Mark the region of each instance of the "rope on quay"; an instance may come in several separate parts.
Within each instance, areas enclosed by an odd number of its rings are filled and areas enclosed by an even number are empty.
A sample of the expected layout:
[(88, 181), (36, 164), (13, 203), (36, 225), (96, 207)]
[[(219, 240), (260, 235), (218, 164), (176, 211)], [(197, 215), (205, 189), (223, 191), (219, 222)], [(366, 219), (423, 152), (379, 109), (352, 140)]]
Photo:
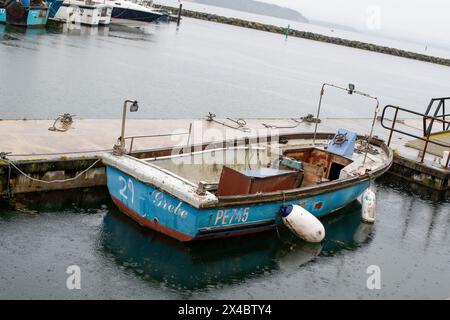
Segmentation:
[(309, 114), (305, 116), (300, 118), (300, 121), (294, 118), (291, 118), (291, 119), (295, 124), (291, 126), (279, 126), (270, 124), (262, 123), (262, 125), (269, 129), (289, 129), (298, 127), (298, 126), (304, 122), (309, 123), (320, 123), (321, 121), (320, 119), (316, 119), (312, 114)]
[(38, 179), (34, 178), (20, 170), (11, 160), (7, 159), (1, 159), (7, 162), (8, 164), (14, 168), (21, 174), (30, 180), (46, 184), (59, 183), (71, 181), (73, 181), (77, 179), (94, 167), (97, 163), (101, 161), (101, 159), (97, 159), (93, 164), (86, 169), (81, 172), (74, 177), (65, 179), (55, 180), (50, 181)]

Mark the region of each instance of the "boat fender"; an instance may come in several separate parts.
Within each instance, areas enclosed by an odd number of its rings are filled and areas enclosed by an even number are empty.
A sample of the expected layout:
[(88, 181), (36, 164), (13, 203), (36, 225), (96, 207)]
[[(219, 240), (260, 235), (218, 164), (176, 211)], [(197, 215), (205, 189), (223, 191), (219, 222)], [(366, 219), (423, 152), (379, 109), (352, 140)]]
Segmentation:
[(308, 242), (316, 243), (320, 242), (324, 239), (325, 235), (325, 231), (324, 227), (320, 221), (312, 214), (308, 211), (302, 207), (297, 205), (282, 205), (280, 209), (281, 216), (284, 223), (292, 232), (300, 238)]
[(376, 218), (376, 197), (374, 192), (369, 188), (363, 193), (361, 200), (362, 200), (362, 220), (367, 223), (374, 223)]

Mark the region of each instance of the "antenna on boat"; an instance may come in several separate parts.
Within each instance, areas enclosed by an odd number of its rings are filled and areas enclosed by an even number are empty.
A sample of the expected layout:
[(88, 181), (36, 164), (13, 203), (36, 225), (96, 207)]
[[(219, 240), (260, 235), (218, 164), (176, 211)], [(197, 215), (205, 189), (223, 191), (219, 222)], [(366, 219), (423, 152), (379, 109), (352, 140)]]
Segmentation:
[[(366, 93), (359, 91), (355, 90), (355, 85), (350, 83), (347, 88), (342, 87), (332, 84), (324, 83), (321, 89), (319, 102), (316, 119), (320, 119), (319, 118), (321, 107), (322, 100), (324, 93), (325, 87), (327, 86), (335, 88), (341, 90), (346, 91), (349, 95), (355, 94), (363, 96), (372, 99), (376, 101), (376, 105), (372, 124), (369, 136), (367, 140), (367, 144), (363, 164), (365, 164), (370, 145), (370, 141), (371, 141), (378, 111), (379, 107), (379, 102), (378, 98)], [(316, 137), (318, 125), (319, 120), (315, 123), (315, 127), (313, 139), (313, 146), (315, 146)]]
[(121, 131), (121, 135), (118, 140), (118, 141), (115, 146), (114, 144), (113, 150), (113, 154), (116, 155), (122, 155), (126, 153), (125, 146), (125, 125), (127, 108), (127, 104), (131, 103), (130, 110), (130, 112), (137, 112), (139, 108), (138, 101), (128, 99), (124, 101), (123, 108), (122, 122)]

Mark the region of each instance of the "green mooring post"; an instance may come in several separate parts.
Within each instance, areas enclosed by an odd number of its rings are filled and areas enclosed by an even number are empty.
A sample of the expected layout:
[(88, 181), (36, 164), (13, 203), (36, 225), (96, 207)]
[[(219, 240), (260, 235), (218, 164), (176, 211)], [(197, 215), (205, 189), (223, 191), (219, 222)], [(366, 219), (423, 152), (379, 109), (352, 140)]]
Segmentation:
[(181, 17), (182, 7), (182, 3), (180, 3), (178, 13), (177, 22), (177, 26), (181, 25), (180, 24)]
[(290, 24), (288, 24), (285, 34), (286, 38), (287, 39), (289, 35), (290, 29)]

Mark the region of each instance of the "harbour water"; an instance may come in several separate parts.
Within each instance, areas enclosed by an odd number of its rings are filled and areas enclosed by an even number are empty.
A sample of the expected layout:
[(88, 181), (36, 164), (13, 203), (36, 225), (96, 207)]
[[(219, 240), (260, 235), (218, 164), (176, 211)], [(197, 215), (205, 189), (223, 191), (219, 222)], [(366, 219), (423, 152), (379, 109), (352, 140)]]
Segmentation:
[[(157, 299), (172, 298), (206, 299), (389, 298), (424, 298), (447, 299), (450, 295), (450, 207), (448, 202), (435, 202), (410, 193), (408, 189), (384, 179), (377, 184), (377, 223), (373, 226), (360, 223), (360, 205), (356, 203), (324, 220), (327, 237), (322, 245), (306, 244), (285, 231), (186, 245), (141, 228), (119, 212), (111, 202), (105, 189), (90, 189), (73, 192), (39, 194), (16, 201), (14, 208), (2, 203), (0, 210), (0, 298), (80, 299), (85, 298)], [(321, 84), (325, 81), (345, 85), (351, 81), (360, 89), (379, 96), (382, 104), (399, 104), (423, 111), (431, 97), (449, 96), (450, 74), (447, 67), (310, 41), (201, 21), (184, 19), (178, 31), (174, 24), (148, 25), (144, 30), (114, 26), (103, 29), (84, 28), (57, 33), (40, 30), (21, 32), (0, 29), (0, 119), (53, 118), (66, 111), (83, 118), (118, 118), (123, 98), (137, 98), (141, 103), (138, 117), (203, 117), (209, 110), (219, 116), (248, 117), (279, 117), (302, 116), (315, 110)], [(373, 110), (365, 101), (330, 91), (323, 106), (326, 116), (368, 116)], [(67, 290), (67, 268), (75, 264), (81, 269), (81, 290)], [(367, 267), (377, 265), (381, 272), (381, 290), (369, 290)]]
[[(447, 299), (450, 288), (450, 246), (450, 212), (448, 203), (436, 203), (413, 196), (407, 190), (394, 186), (388, 181), (377, 184), (378, 218), (374, 226), (361, 223), (360, 206), (357, 202), (324, 220), (327, 235), (323, 244), (307, 244), (297, 239), (285, 230), (244, 237), (196, 243), (186, 245), (151, 231), (144, 230), (117, 210), (111, 202), (105, 189), (86, 190), (75, 193), (49, 193), (27, 201), (14, 210), (3, 208), (0, 218), (0, 299), (27, 298), (38, 299), (112, 299), (317, 299), (363, 298), (370, 299), (397, 299), (402, 298)], [(81, 290), (68, 290), (66, 268), (71, 265), (78, 265), (81, 271)], [(366, 269), (374, 264), (381, 270), (381, 290), (369, 290), (366, 283), (369, 276)]]
[[(86, 118), (120, 118), (120, 107), (125, 98), (138, 99), (142, 105), (138, 117), (176, 117), (181, 118), (204, 117), (210, 110), (219, 116), (254, 117), (256, 109), (259, 117), (283, 117), (302, 116), (316, 109), (321, 83), (328, 82), (344, 85), (354, 83), (358, 89), (379, 97), (382, 105), (389, 104), (401, 105), (423, 112), (432, 97), (448, 96), (450, 74), (447, 67), (334, 45), (295, 38), (286, 38), (281, 35), (185, 18), (177, 31), (176, 24), (147, 25), (144, 30), (114, 26), (107, 28), (83, 28), (61, 33), (53, 33), (42, 30), (28, 30), (24, 33), (5, 30), (5, 26), (0, 26), (0, 91), (2, 99), (0, 119), (54, 118), (58, 115), (67, 112)], [(354, 98), (350, 99), (341, 93), (330, 90), (324, 102), (324, 116), (370, 116), (373, 109), (365, 99)]]

